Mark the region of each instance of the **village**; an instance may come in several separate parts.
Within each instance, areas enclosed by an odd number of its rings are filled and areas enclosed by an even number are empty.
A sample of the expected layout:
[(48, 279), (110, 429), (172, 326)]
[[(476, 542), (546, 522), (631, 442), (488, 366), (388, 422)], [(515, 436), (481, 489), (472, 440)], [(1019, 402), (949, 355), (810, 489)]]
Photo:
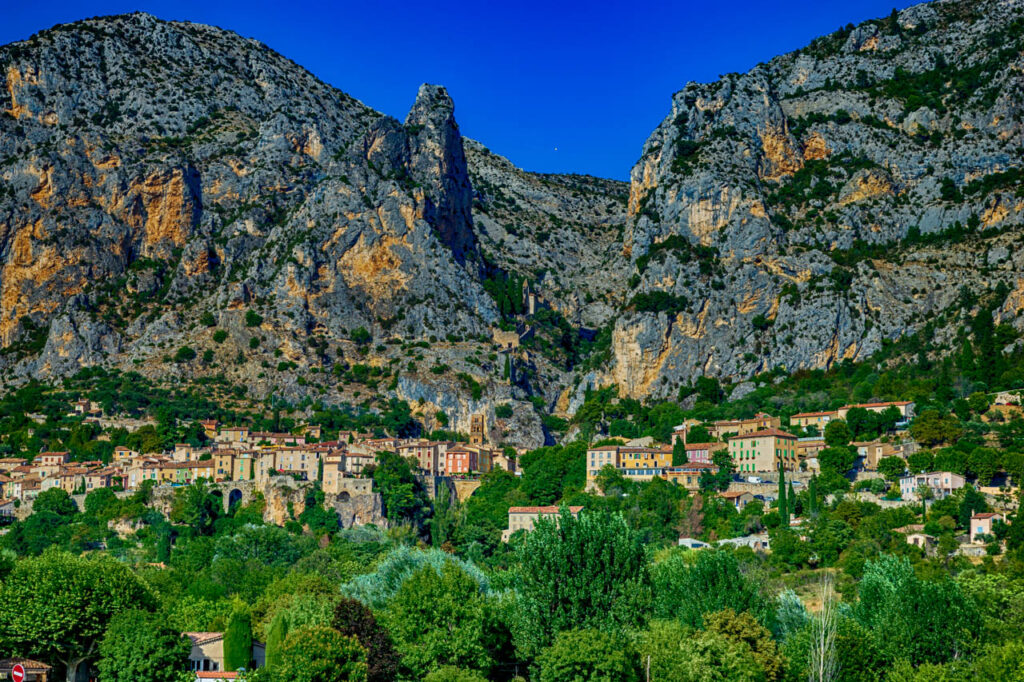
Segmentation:
[[(472, 495), (483, 475), (498, 469), (518, 476), (517, 457), (525, 451), (489, 444), (485, 415), (473, 415), (467, 442), (377, 436), (341, 430), (333, 440), (322, 440), (322, 427), (306, 423), (286, 433), (265, 432), (209, 420), (200, 421), (206, 440), (201, 447), (179, 442), (170, 452), (141, 453), (122, 446), (115, 447), (110, 461), (73, 461), (70, 452), (43, 452), (31, 457), (0, 457), (0, 518), (8, 522), (31, 513), (31, 502), (42, 492), (57, 487), (71, 495), (86, 495), (102, 487), (130, 493), (145, 485), (172, 488), (203, 482), (218, 484), (247, 481), (261, 486), (278, 477), (312, 483), (328, 495), (370, 494), (373, 482), (364, 475), (384, 452), (398, 454), (424, 481), (437, 476), (466, 483), (465, 496)], [(796, 413), (786, 419), (761, 412), (748, 419), (719, 420), (705, 423), (690, 418), (675, 428), (669, 444), (654, 443), (652, 438), (604, 440), (586, 450), (586, 493), (602, 494), (598, 479), (612, 471), (635, 483), (660, 478), (694, 492), (714, 493), (740, 511), (757, 499), (766, 506), (777, 503), (780, 477), (799, 489), (821, 473), (818, 455), (829, 446), (824, 435), (829, 423), (846, 420), (852, 411), (884, 416), (892, 426), (888, 433), (874, 440), (848, 443), (857, 452), (853, 467), (844, 475), (856, 485), (852, 496), (888, 507), (919, 505), (922, 501), (941, 500), (967, 484), (964, 474), (951, 471), (912, 472), (908, 464), (899, 478), (883, 486), (879, 462), (905, 461), (921, 448), (908, 430), (915, 416), (915, 404), (907, 400), (847, 405), (831, 411)], [(979, 486), (979, 491), (1004, 511), (978, 513), (956, 551), (969, 556), (983, 556), (995, 522), (1005, 522), (1013, 491), (1006, 480), (1002, 486)], [(559, 506), (512, 507), (501, 540), (506, 543), (516, 531), (531, 531), (538, 518), (559, 516)], [(748, 536), (722, 539), (718, 542), (770, 552), (769, 534), (763, 531)], [(922, 523), (902, 528), (908, 543), (936, 552), (936, 538), (924, 532)], [(72, 417), (96, 421), (103, 417), (98, 405), (85, 399), (74, 403)], [(1006, 393), (993, 396), (993, 409), (1020, 410), (1018, 395)], [(726, 485), (710, 485), (725, 461), (733, 471)], [(679, 545), (700, 549), (709, 545), (693, 538), (679, 537)], [(792, 518), (790, 526), (798, 530), (803, 519)], [(583, 507), (570, 507), (571, 514), (577, 515)]]

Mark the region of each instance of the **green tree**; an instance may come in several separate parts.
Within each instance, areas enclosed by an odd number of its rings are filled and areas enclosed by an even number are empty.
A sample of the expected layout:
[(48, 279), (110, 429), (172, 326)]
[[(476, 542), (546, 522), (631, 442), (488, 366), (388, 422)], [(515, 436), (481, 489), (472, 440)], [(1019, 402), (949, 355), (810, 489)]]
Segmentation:
[(215, 343), (220, 344), (224, 342), (228, 337), (229, 335), (227, 331), (222, 329), (218, 329), (213, 333), (212, 338)]
[(282, 649), (289, 629), (288, 617), (286, 613), (282, 612), (278, 612), (274, 616), (271, 621), (268, 631), (265, 646), (265, 663), (268, 668), (275, 669), (280, 665)]
[(488, 671), (493, 663), (486, 639), (489, 610), (478, 584), (473, 578), (454, 563), (445, 563), (439, 574), (432, 566), (424, 566), (403, 582), (383, 613), (384, 622), (394, 638), (395, 647), (402, 657), (402, 665), (410, 671), (414, 678), (419, 679), (432, 670), (444, 665)]
[(49, 552), (41, 556), (19, 561), (0, 587), (0, 650), (60, 662), (66, 670), (68, 682), (74, 682), (81, 664), (95, 657), (99, 643), (113, 617), (125, 610), (136, 608), (152, 608), (155, 604), (152, 594), (127, 566), (109, 558), (84, 558), (61, 552)]
[(826, 425), (824, 431), (824, 439), (828, 448), (842, 448), (848, 445), (852, 439), (852, 435), (846, 422), (842, 420), (831, 420)]
[(680, 438), (673, 444), (672, 455), (672, 466), (681, 466), (688, 463), (688, 457), (686, 449), (686, 443)]
[(401, 657), (395, 649), (390, 633), (383, 626), (379, 624), (370, 609), (354, 599), (342, 598), (335, 609), (332, 624), (342, 635), (354, 637), (367, 650), (368, 682), (389, 682), (395, 679), (398, 673)]
[(251, 617), (247, 608), (236, 608), (231, 615), (224, 633), (223, 645), (224, 655), (224, 667), (226, 671), (236, 671), (243, 668), (248, 669), (252, 658), (252, 628)]
[[(838, 679), (844, 682), (874, 682), (885, 677), (885, 673), (888, 667), (870, 632), (850, 617), (839, 616), (836, 622), (836, 632), (834, 643), (835, 658), (839, 672)], [(810, 676), (811, 651), (816, 638), (813, 623), (809, 623), (786, 640), (783, 651), (787, 660), (787, 680), (812, 680), (816, 682), (819, 678)]]
[(714, 632), (694, 630), (675, 621), (656, 620), (651, 622), (647, 629), (636, 634), (634, 646), (643, 671), (643, 679), (647, 679), (648, 670), (650, 680), (671, 680), (675, 682), (763, 682), (765, 678), (764, 670), (754, 658), (749, 647), (738, 641), (732, 640)]
[(178, 348), (173, 357), (174, 362), (179, 363), (188, 362), (195, 359), (197, 354), (195, 350), (186, 345)]
[(716, 633), (727, 639), (740, 643), (748, 647), (753, 658), (764, 671), (764, 679), (768, 682), (780, 680), (784, 672), (784, 660), (770, 632), (764, 627), (749, 613), (737, 613), (729, 608), (709, 615), (705, 619), (706, 631)]
[(250, 309), (246, 311), (244, 320), (247, 327), (255, 327), (260, 326), (263, 322), (263, 317), (255, 311)]
[(820, 466), (823, 470), (828, 469), (842, 476), (852, 469), (856, 460), (856, 454), (854, 450), (848, 446), (840, 446), (838, 447), (828, 447), (821, 450), (817, 456)]
[(373, 473), (374, 485), (382, 495), (388, 519), (395, 523), (402, 521), (410, 522), (417, 527), (421, 526), (429, 516), (430, 504), (426, 492), (416, 478), (409, 462), (393, 452), (382, 452), (378, 454), (377, 465)]
[(877, 466), (878, 471), (887, 481), (892, 482), (899, 480), (903, 475), (906, 469), (906, 463), (901, 457), (895, 456), (889, 456), (879, 460)]
[(360, 326), (352, 330), (349, 337), (359, 346), (365, 346), (372, 341), (372, 336), (368, 330), (364, 327)]
[(214, 315), (210, 311), (206, 311), (200, 316), (199, 323), (206, 327), (212, 327), (216, 325), (216, 319)]
[[(632, 530), (621, 515), (582, 511), (577, 518), (564, 508), (558, 519), (540, 519), (516, 550), (515, 575), (518, 598), (513, 630), (516, 647), (527, 657), (533, 656), (552, 641), (555, 633), (576, 627), (607, 629), (637, 625), (643, 617), (649, 595), (649, 586), (644, 549), (638, 533)], [(573, 580), (564, 579), (572, 574)]]
[(540, 682), (600, 682), (612, 680), (619, 682), (638, 682), (640, 675), (638, 663), (629, 643), (621, 634), (591, 629), (575, 629), (558, 633), (550, 646), (541, 651), (537, 659), (540, 670)]
[(976, 477), (978, 485), (988, 485), (1000, 468), (1001, 462), (999, 452), (993, 448), (987, 447), (977, 447), (972, 451), (968, 457), (968, 471)]
[(713, 440), (708, 430), (704, 425), (700, 424), (691, 427), (687, 434), (687, 443), (709, 443)]
[(292, 682), (365, 682), (367, 678), (366, 652), (353, 637), (347, 637), (328, 627), (322, 626), (303, 626), (288, 633), (281, 651), (280, 662), (275, 678)]
[(176, 490), (170, 516), (171, 521), (188, 525), (196, 533), (200, 535), (208, 535), (212, 533), (214, 528), (214, 522), (218, 515), (218, 499), (212, 495), (206, 483), (201, 481)]
[(426, 675), (423, 679), (424, 682), (488, 682), (486, 677), (476, 671), (470, 670), (465, 670), (452, 666), (444, 666)]
[(785, 473), (784, 468), (780, 465), (778, 469), (779, 478), (778, 485), (778, 507), (780, 519), (783, 527), (788, 527), (790, 522), (790, 511), (787, 500), (786, 490)]
[(749, 612), (763, 625), (771, 629), (774, 618), (772, 605), (762, 594), (757, 584), (742, 573), (735, 555), (725, 550), (706, 550), (698, 553), (693, 561), (683, 552), (675, 551), (651, 568), (654, 595), (653, 614), (655, 618), (664, 619), (675, 618), (685, 625), (695, 628), (703, 627), (705, 615), (731, 608), (738, 613)]
[(933, 451), (929, 450), (920, 450), (909, 455), (907, 459), (907, 469), (913, 473), (923, 473), (935, 470), (935, 455)]
[(192, 644), (188, 637), (168, 625), (164, 618), (139, 610), (128, 610), (118, 614), (111, 620), (104, 637), (99, 644), (99, 660), (97, 665), (100, 682), (176, 682), (180, 676), (180, 672), (188, 668)]
[(980, 618), (975, 605), (962, 592), (958, 585), (948, 578), (937, 583), (918, 578), (908, 560), (884, 554), (876, 560), (867, 562), (859, 588), (859, 600), (854, 609), (854, 616), (871, 634), (879, 651), (888, 661), (906, 660), (916, 665), (923, 663), (941, 663), (966, 655), (980, 628)]
[(77, 514), (78, 510), (74, 501), (66, 491), (60, 488), (51, 488), (40, 493), (37, 497), (33, 504), (33, 513), (40, 513), (49, 512), (55, 514), (63, 519), (68, 520)]
[(926, 409), (921, 412), (910, 425), (910, 431), (913, 438), (923, 445), (930, 447), (945, 443), (953, 443), (962, 435), (963, 429), (955, 416), (948, 414), (944, 415), (933, 409)]

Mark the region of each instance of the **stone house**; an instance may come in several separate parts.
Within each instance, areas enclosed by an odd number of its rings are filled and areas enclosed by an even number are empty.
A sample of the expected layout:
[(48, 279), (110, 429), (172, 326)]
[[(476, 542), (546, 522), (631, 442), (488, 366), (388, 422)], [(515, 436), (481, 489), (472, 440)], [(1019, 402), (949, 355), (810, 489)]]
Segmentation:
[(823, 433), (825, 426), (831, 421), (839, 418), (838, 411), (829, 411), (807, 412), (795, 414), (790, 417), (790, 426), (795, 427), (806, 428), (810, 426), (816, 427), (819, 433)]
[(918, 499), (918, 490), (923, 486), (930, 489), (934, 499), (943, 499), (956, 490), (962, 488), (965, 484), (965, 478), (961, 475), (949, 471), (914, 474), (900, 478), (900, 493), (906, 499)]
[(989, 536), (994, 535), (993, 531), (993, 527), (996, 522), (1005, 522), (1005, 515), (998, 513), (986, 512), (984, 513), (976, 513), (972, 515), (970, 523), (970, 542), (975, 543), (980, 542), (979, 538), (982, 536)]
[(796, 447), (797, 441), (796, 436), (787, 432), (772, 428), (741, 435), (732, 436), (728, 440), (729, 451), (738, 473), (776, 472), (780, 467), (787, 471), (797, 470), (799, 463)]
[[(224, 632), (187, 632), (183, 634), (192, 641), (192, 647), (189, 657), (191, 671), (210, 671), (215, 672), (224, 670), (224, 655), (223, 646)], [(252, 646), (252, 661), (257, 668), (265, 666), (265, 644), (254, 640)]]
[[(559, 518), (561, 511), (560, 507), (553, 505), (548, 506), (532, 506), (510, 507), (508, 512), (509, 522), (508, 528), (502, 532), (502, 542), (507, 542), (512, 534), (520, 530), (531, 532), (539, 518)], [(577, 517), (583, 506), (571, 506), (567, 508), (573, 517)]]
[(738, 511), (742, 511), (746, 505), (753, 501), (755, 499), (752, 493), (745, 491), (727, 491), (719, 494), (719, 497), (725, 500), (734, 506)]

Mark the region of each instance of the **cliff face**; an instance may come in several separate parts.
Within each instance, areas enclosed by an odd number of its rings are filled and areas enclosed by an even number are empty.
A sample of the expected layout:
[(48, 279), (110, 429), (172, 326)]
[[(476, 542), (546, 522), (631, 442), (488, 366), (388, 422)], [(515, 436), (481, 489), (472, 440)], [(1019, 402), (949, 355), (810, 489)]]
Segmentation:
[[(547, 437), (528, 397), (566, 415), (580, 404), (585, 387), (616, 383), (631, 397), (667, 397), (703, 373), (736, 382), (773, 367), (824, 367), (846, 358), (863, 358), (890, 340), (939, 319), (935, 334), (952, 338), (957, 320), (947, 316), (964, 285), (977, 294), (1003, 282), (1011, 287), (999, 320), (1016, 323), (1024, 286), (1024, 253), (1015, 247), (1024, 212), (1021, 190), (1024, 0), (939, 0), (818, 39), (806, 48), (710, 84), (690, 83), (673, 96), (669, 114), (648, 140), (627, 184), (593, 177), (528, 173), (461, 135), (445, 88), (423, 85), (404, 123), (381, 115), (263, 46), (220, 29), (132, 14), (64, 25), (0, 49), (0, 385), (63, 376), (98, 363), (181, 382), (218, 375), (253, 394), (352, 402), (405, 398), (429, 427), (443, 411), (451, 427), (467, 431), (471, 414), (484, 412), (494, 439), (539, 445)], [(509, 315), (493, 288), (525, 279), (538, 310)], [(494, 407), (508, 403), (514, 416), (496, 419)]]
[[(914, 330), (951, 306), (961, 286), (984, 292), (1001, 280), (1016, 289), (1024, 261), (1012, 244), (1024, 218), (1019, 175), (1023, 137), (1020, 89), (1024, 82), (1024, 4), (1017, 0), (957, 2), (947, 0), (923, 5), (821, 38), (802, 50), (708, 84), (690, 83), (672, 97), (672, 110), (648, 140), (631, 174), (630, 215), (623, 247), (634, 264), (635, 287), (627, 296), (649, 296), (616, 321), (613, 339), (615, 365), (606, 376), (634, 396), (669, 395), (701, 373), (738, 380), (769, 368), (827, 367), (838, 360), (866, 358), (886, 340)], [(940, 248), (926, 237), (962, 225), (970, 243), (951, 238)], [(1010, 304), (1001, 315), (1018, 325), (1017, 309)], [(651, 295), (663, 297), (660, 312), (648, 302)]]

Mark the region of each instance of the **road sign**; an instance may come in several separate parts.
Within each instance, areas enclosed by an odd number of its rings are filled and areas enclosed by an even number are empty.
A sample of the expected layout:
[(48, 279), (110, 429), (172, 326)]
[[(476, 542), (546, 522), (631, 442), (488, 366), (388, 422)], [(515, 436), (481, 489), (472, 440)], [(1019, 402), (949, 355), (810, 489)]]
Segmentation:
[(12, 669), (12, 678), (13, 682), (24, 682), (25, 678), (25, 671), (24, 667), (20, 664), (15, 664)]

